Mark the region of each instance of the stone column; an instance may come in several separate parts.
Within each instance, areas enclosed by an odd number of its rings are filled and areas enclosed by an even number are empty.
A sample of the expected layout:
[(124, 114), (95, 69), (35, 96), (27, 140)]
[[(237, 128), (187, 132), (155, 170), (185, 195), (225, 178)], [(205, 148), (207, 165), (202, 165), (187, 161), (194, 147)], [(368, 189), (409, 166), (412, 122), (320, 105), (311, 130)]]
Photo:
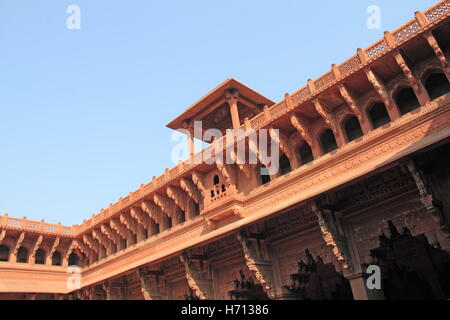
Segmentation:
[(238, 103), (239, 93), (237, 89), (231, 88), (232, 89), (228, 89), (225, 93), (225, 98), (228, 103), (230, 108), (230, 112), (232, 120), (233, 129), (237, 129), (240, 128), (240, 121), (238, 109)]

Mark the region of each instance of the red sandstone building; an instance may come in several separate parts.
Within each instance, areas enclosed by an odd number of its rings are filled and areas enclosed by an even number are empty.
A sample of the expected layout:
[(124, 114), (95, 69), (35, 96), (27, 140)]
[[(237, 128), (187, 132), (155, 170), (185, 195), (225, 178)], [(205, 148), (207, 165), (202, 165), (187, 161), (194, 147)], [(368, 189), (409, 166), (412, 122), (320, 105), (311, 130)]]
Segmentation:
[[(81, 224), (71, 227), (0, 216), (0, 299), (351, 299), (450, 298), (450, 0), (444, 0), (425, 12), (416, 12), (414, 19), (392, 32), (386, 32), (381, 40), (347, 60), (316, 80), (309, 80), (306, 86), (275, 103), (235, 80), (228, 79), (185, 111), (167, 126), (191, 130), (193, 122), (201, 120), (205, 129), (217, 128), (223, 132), (231, 128), (254, 129), (279, 128), (280, 170), (270, 176), (261, 176), (262, 161), (256, 164), (210, 164), (193, 161), (209, 154), (218, 141), (161, 175)], [(382, 290), (369, 290), (366, 284), (368, 265), (381, 266)], [(250, 153), (258, 151), (244, 139)]]

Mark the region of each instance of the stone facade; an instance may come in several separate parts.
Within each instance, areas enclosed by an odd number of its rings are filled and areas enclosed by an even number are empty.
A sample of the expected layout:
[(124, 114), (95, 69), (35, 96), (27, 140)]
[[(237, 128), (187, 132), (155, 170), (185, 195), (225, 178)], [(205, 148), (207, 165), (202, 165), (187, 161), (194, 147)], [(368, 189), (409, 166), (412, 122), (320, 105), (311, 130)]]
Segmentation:
[[(411, 298), (450, 298), (450, 166), (450, 42), (450, 1), (444, 0), (423, 13), (417, 11), (414, 19), (393, 32), (385, 32), (383, 39), (339, 65), (333, 65), (331, 71), (277, 103), (273, 102), (233, 79), (227, 80), (167, 125), (174, 129), (183, 128), (188, 135), (190, 158), (164, 173), (80, 225), (69, 227), (13, 218), (6, 215), (0, 218), (0, 299), (150, 299), (396, 299), (406, 295)], [(228, 150), (226, 137), (212, 141), (211, 145), (196, 155), (193, 148), (194, 122), (201, 120), (206, 128), (255, 130), (264, 129), (279, 129), (281, 134), (271, 136), (280, 146), (280, 170), (265, 177), (259, 173), (268, 162), (247, 137), (231, 143), (242, 143), (257, 160), (255, 164), (240, 163), (226, 164), (204, 161)], [(381, 290), (368, 290), (366, 284), (368, 265), (381, 265), (384, 285)], [(402, 291), (407, 282), (408, 292)]]

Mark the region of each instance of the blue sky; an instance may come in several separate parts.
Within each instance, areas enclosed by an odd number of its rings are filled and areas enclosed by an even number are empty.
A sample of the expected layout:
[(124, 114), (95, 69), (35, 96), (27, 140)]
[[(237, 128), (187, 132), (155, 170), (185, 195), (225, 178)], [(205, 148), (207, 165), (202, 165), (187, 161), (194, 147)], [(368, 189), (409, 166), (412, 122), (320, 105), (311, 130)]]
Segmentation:
[[(411, 19), (415, 10), (425, 10), (438, 1), (432, 0), (388, 0), (306, 1), (294, 0), (164, 1), (132, 0), (128, 1), (80, 0), (0, 0), (0, 215), (6, 212), (11, 216), (69, 224), (78, 224), (112, 202), (162, 173), (166, 167), (171, 167), (171, 131), (164, 125), (206, 93), (227, 78), (235, 78), (275, 101), (281, 100), (285, 92), (293, 92), (304, 85), (308, 78), (315, 78), (329, 70), (332, 63), (340, 63), (354, 54), (357, 47), (365, 47), (382, 37), (383, 30), (392, 30)], [(371, 30), (366, 27), (368, 5), (378, 5), (382, 11), (382, 30)], [(66, 28), (67, 7), (73, 4), (81, 8), (81, 30), (70, 30)]]

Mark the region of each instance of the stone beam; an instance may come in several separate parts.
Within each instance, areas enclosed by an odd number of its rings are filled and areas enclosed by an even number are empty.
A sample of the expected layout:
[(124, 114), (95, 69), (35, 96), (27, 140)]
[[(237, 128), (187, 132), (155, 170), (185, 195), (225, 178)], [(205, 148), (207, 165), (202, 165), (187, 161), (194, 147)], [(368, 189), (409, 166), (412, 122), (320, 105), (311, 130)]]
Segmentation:
[(111, 252), (111, 243), (108, 238), (103, 235), (100, 230), (96, 229), (93, 229), (92, 231), (92, 235), (94, 239), (98, 241), (100, 245), (101, 245), (107, 250), (107, 254), (108, 256)]
[(166, 191), (167, 194), (170, 199), (182, 210), (187, 214), (188, 210), (188, 204), (189, 198), (187, 194), (185, 192), (178, 188), (174, 186), (167, 186)]
[(327, 125), (333, 132), (335, 136), (338, 146), (341, 147), (344, 143), (343, 138), (340, 127), (337, 122), (337, 120), (335, 116), (332, 111), (327, 109), (320, 101), (317, 97), (316, 99), (313, 100), (313, 103), (318, 114), (320, 115)]
[(83, 243), (87, 245), (88, 248), (98, 254), (100, 253), (100, 244), (91, 236), (93, 235), (85, 234), (83, 236)]
[(122, 224), (131, 232), (136, 235), (136, 236), (140, 234), (140, 230), (139, 230), (137, 222), (133, 219), (132, 220), (131, 216), (126, 213), (121, 213), (119, 219), (121, 224)]
[(111, 219), (110, 224), (111, 229), (115, 231), (122, 239), (128, 240), (129, 238), (129, 232), (126, 227), (117, 220), (115, 219)]
[(415, 77), (412, 71), (406, 62), (404, 57), (403, 56), (400, 51), (396, 53), (395, 52), (394, 56), (397, 63), (399, 65), (403, 72), (409, 83), (413, 89), (421, 105), (424, 105), (430, 101), (429, 97), (428, 96), (424, 91), (419, 83)]
[(152, 223), (153, 221), (147, 213), (143, 211), (140, 207), (132, 207), (130, 210), (130, 214), (132, 218), (134, 218), (141, 227), (145, 229), (150, 233), (152, 230)]
[(269, 133), (273, 141), (274, 141), (278, 144), (281, 151), (287, 156), (290, 161), (290, 163), (293, 170), (299, 166), (298, 160), (295, 154), (295, 149), (290, 140), (281, 130), (278, 130), (278, 134), (277, 135), (274, 129), (275, 128), (269, 128)]

